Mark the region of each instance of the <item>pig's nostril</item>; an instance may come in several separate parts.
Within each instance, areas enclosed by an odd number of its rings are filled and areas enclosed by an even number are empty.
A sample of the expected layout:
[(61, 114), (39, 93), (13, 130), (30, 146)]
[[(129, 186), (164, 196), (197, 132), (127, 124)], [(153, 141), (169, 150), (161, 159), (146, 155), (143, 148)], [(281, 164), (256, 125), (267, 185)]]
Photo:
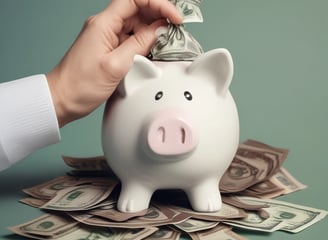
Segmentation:
[(181, 143), (184, 144), (186, 140), (186, 132), (184, 128), (182, 126), (180, 130), (181, 132)]
[(198, 138), (197, 138), (195, 130), (193, 126), (182, 117), (170, 116), (163, 115), (162, 117), (156, 118), (150, 124), (147, 134), (147, 140), (148, 147), (145, 149), (149, 150), (158, 155), (169, 156), (178, 155), (182, 155), (190, 152), (196, 147)]
[(160, 139), (163, 144), (165, 141), (165, 128), (163, 127), (159, 127), (158, 130), (159, 139)]

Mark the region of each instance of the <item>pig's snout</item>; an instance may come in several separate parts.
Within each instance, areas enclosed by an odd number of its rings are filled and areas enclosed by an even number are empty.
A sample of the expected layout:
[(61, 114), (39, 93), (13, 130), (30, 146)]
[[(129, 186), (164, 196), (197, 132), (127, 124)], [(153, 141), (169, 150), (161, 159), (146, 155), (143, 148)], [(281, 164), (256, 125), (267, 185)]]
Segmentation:
[(178, 155), (182, 155), (190, 152), (196, 147), (198, 140), (196, 130), (194, 126), (188, 117), (181, 114), (177, 114), (170, 112), (164, 112), (154, 117), (154, 118), (151, 122), (147, 134), (147, 142), (149, 147), (155, 154), (165, 156)]

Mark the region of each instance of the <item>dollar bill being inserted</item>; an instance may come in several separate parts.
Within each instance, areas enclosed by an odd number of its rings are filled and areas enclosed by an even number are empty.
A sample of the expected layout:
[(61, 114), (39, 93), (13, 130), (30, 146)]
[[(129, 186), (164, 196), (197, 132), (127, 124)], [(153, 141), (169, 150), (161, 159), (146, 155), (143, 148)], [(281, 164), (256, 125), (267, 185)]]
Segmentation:
[(203, 18), (202, 14), (200, 10), (200, 5), (202, 0), (168, 0), (171, 2), (175, 5), (183, 18), (183, 22), (185, 23), (194, 22), (203, 22)]
[[(190, 33), (186, 31), (183, 24), (176, 25), (169, 23), (168, 26), (168, 31), (163, 33), (159, 36), (157, 41), (151, 50), (150, 55), (151, 60), (163, 61), (192, 61), (198, 56), (203, 53), (202, 47), (197, 41)], [(183, 18), (183, 23), (199, 22), (203, 22), (203, 18), (202, 14), (200, 10), (200, 5), (202, 0), (168, 0), (175, 5), (177, 9), (180, 13)]]
[(269, 214), (269, 218), (264, 219), (257, 214), (253, 212), (248, 212), (248, 216), (245, 218), (237, 220), (228, 220), (226, 223), (230, 225), (252, 230), (270, 232), (278, 230), (286, 231), (296, 233), (301, 231), (314, 224), (322, 219), (327, 215), (327, 211), (304, 206), (299, 205), (276, 200), (268, 199), (260, 199), (248, 197), (240, 197), (241, 201), (251, 204), (266, 204), (270, 206), (265, 209)]
[(163, 32), (159, 37), (157, 41), (151, 50), (151, 60), (170, 61), (191, 61), (204, 52), (201, 46), (197, 41), (190, 33), (185, 30), (183, 25), (179, 25), (169, 24), (167, 32)]

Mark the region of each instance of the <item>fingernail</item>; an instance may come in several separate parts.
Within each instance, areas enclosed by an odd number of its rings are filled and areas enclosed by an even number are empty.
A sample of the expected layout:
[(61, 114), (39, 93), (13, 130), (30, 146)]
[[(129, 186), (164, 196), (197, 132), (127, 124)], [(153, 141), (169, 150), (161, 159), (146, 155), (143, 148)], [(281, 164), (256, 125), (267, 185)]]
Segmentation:
[(168, 31), (168, 27), (166, 26), (161, 26), (157, 28), (155, 32), (156, 37), (158, 38), (162, 35), (166, 34)]

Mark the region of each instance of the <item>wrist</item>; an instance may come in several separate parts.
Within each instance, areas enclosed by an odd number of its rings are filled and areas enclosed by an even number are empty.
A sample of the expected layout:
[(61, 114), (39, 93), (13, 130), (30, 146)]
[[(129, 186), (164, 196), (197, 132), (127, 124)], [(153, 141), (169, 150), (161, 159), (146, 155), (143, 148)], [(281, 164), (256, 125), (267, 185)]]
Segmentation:
[(62, 127), (69, 122), (69, 116), (65, 102), (66, 102), (58, 86), (59, 81), (59, 77), (55, 69), (50, 72), (46, 74), (46, 76), (48, 83), (53, 102), (55, 109), (56, 114), (59, 127)]

